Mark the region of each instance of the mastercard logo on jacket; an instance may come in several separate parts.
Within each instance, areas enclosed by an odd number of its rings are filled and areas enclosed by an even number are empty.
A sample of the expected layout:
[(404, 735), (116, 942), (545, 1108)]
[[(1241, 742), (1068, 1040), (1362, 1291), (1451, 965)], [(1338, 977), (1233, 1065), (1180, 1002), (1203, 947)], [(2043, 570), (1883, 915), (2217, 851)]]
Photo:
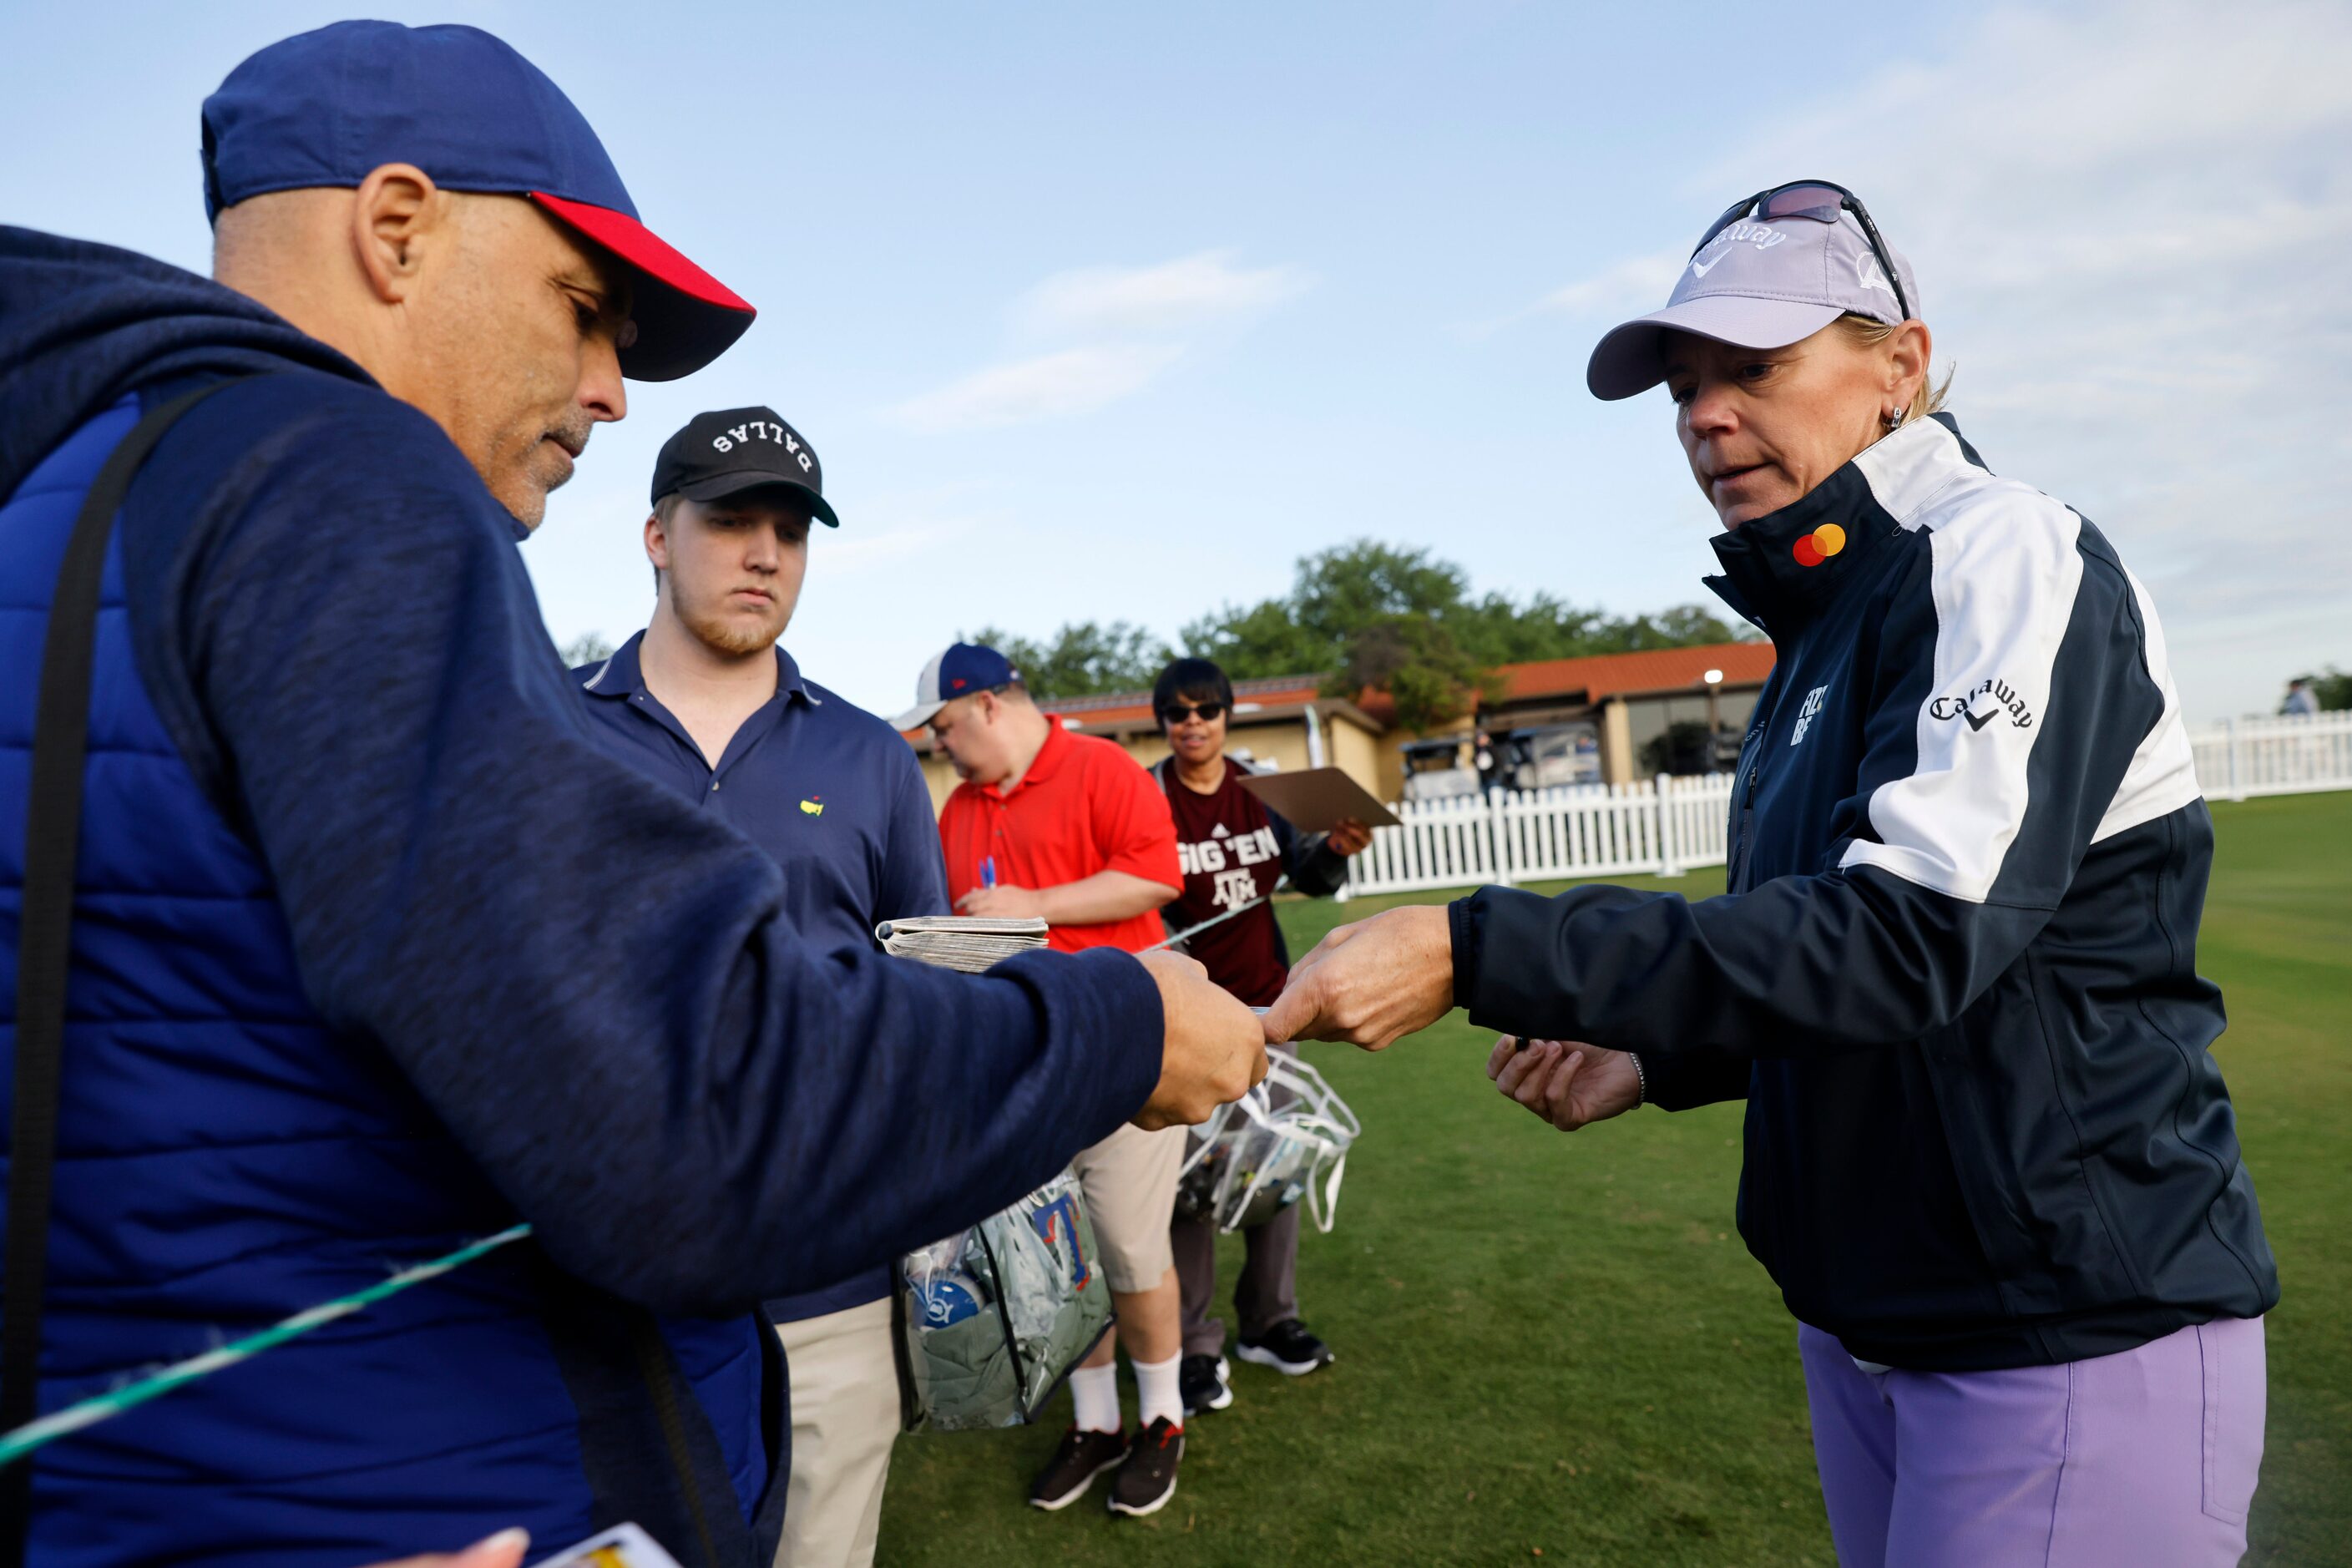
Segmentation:
[(1841, 552), (1846, 545), (1846, 532), (1841, 525), (1834, 523), (1823, 523), (1810, 533), (1798, 539), (1791, 551), (1799, 564), (1810, 568), (1819, 565), (1825, 560)]

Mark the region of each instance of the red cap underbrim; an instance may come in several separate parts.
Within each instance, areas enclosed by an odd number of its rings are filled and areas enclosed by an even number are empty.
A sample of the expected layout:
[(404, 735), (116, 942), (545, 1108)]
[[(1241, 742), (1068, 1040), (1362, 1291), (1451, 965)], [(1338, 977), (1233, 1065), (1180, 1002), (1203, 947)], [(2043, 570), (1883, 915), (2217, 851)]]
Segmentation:
[(631, 318), (636, 327), (635, 342), (618, 354), (624, 375), (639, 381), (677, 380), (707, 365), (740, 337), (756, 315), (755, 308), (635, 219), (619, 212), (532, 191), (529, 197), (567, 226), (616, 256), (638, 275)]

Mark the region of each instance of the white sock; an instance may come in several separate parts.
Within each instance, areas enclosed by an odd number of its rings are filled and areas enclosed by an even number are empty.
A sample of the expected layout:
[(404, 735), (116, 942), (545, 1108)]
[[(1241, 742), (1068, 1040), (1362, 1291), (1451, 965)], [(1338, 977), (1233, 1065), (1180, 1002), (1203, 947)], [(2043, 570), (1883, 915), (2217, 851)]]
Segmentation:
[(1185, 1421), (1179, 1377), (1181, 1352), (1154, 1364), (1135, 1361), (1131, 1363), (1139, 1389), (1140, 1426), (1147, 1428), (1163, 1415), (1180, 1429)]
[(1079, 1367), (1068, 1378), (1074, 1404), (1074, 1424), (1079, 1430), (1118, 1433), (1123, 1429), (1115, 1362), (1097, 1367)]

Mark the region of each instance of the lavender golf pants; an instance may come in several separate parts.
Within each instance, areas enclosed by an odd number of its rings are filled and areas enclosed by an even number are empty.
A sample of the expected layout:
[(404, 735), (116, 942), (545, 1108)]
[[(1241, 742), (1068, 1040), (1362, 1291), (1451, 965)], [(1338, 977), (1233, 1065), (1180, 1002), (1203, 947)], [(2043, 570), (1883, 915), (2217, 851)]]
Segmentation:
[(2239, 1562), (2262, 1453), (2266, 1401), (2263, 1321), (2228, 1319), (2184, 1329), (2130, 1351), (2055, 1365), (1964, 1373), (1862, 1371), (1832, 1336), (1801, 1324), (1800, 1337), (1819, 1472), (1841, 1568), (2216, 1568)]

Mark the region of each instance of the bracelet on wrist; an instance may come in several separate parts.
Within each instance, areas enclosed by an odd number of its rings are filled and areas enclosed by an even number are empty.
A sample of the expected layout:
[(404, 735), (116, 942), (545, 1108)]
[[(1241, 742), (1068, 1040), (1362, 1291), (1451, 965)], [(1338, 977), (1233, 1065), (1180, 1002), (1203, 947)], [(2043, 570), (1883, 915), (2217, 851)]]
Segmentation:
[(1636, 1105), (1649, 1103), (1649, 1099), (1645, 1071), (1640, 1054), (1636, 1052), (1628, 1052), (1628, 1056), (1636, 1076), (1637, 1085)]

